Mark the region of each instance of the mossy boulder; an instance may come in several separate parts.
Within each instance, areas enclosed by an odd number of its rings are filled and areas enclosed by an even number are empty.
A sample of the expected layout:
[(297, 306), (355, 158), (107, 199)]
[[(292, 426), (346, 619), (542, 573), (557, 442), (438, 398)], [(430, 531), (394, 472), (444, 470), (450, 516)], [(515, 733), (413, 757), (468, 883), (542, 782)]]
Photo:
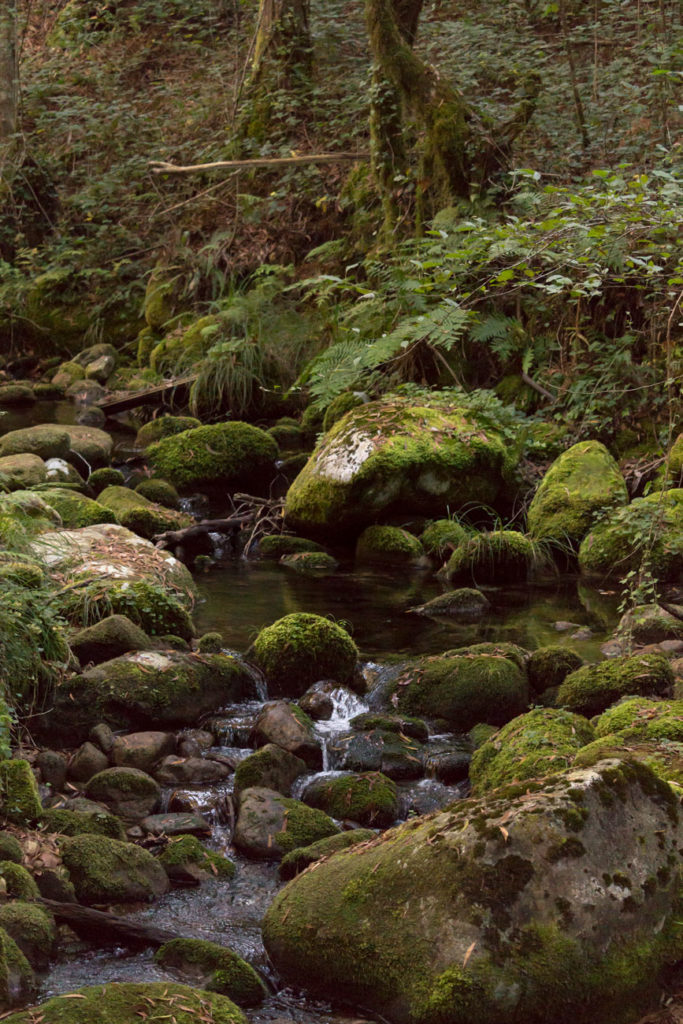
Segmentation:
[(578, 751), (574, 761), (574, 768), (589, 767), (607, 758), (618, 758), (644, 765), (672, 789), (679, 799), (683, 799), (683, 743), (666, 739), (628, 738), (622, 733), (614, 733), (598, 738)]
[(595, 525), (582, 542), (579, 551), (579, 565), (582, 575), (603, 579), (620, 579), (635, 571), (645, 562), (650, 573), (660, 582), (677, 582), (683, 573), (683, 488), (653, 493), (613, 512)]
[(559, 686), (569, 674), (581, 668), (583, 664), (582, 658), (575, 652), (569, 648), (556, 645), (551, 645), (539, 648), (530, 655), (527, 664), (527, 671), (530, 685), (533, 691), (540, 694), (551, 688)]
[(392, 780), (402, 781), (419, 778), (423, 775), (423, 766), (425, 750), (419, 741), (392, 729), (394, 728), (370, 727), (367, 731), (358, 731), (337, 735), (329, 745), (329, 750), (338, 769), (351, 772), (364, 773), (380, 772)]
[(465, 732), (478, 723), (485, 722), (492, 725), (503, 725), (527, 709), (529, 697), (526, 673), (504, 645), (491, 645), (491, 651), (479, 651), (476, 644), (474, 648), (464, 648), (422, 658), (408, 665), (396, 681), (396, 706), (401, 712), (444, 721), (453, 731)]
[(434, 617), (448, 617), (460, 622), (473, 622), (483, 617), (490, 605), (489, 601), (480, 590), (464, 587), (439, 595), (423, 605), (410, 609), (410, 611), (416, 614)]
[(136, 493), (144, 497), (149, 501), (168, 509), (178, 510), (180, 503), (179, 495), (174, 487), (166, 481), (159, 478), (150, 478), (140, 482), (134, 489)]
[(360, 395), (350, 391), (346, 391), (338, 395), (330, 402), (325, 411), (322, 422), (322, 428), (323, 432), (329, 431), (339, 419), (341, 419), (346, 413), (360, 405), (364, 404), (364, 398)]
[(149, 500), (141, 493), (122, 486), (109, 486), (101, 492), (98, 499), (101, 505), (110, 510), (121, 525), (150, 540), (155, 536), (169, 530), (179, 530), (191, 526), (194, 521), (191, 516), (178, 512)]
[(419, 537), (424, 550), (431, 559), (440, 564), (449, 557), (458, 546), (468, 538), (470, 532), (458, 521), (450, 519), (440, 519), (429, 523)]
[(28, 762), (22, 759), (9, 759), (0, 761), (0, 815), (9, 822), (18, 825), (25, 825), (34, 821), (41, 813), (41, 803), (35, 777)]
[(359, 537), (356, 544), (355, 555), (357, 561), (364, 562), (405, 565), (415, 564), (420, 561), (424, 554), (420, 541), (406, 530), (390, 526), (373, 525), (366, 528)]
[(32, 876), (26, 868), (12, 861), (1, 861), (0, 866), (0, 876), (4, 883), (4, 891), (7, 897), (24, 901), (33, 901), (38, 899), (40, 894), (37, 885)]
[(86, 798), (106, 806), (118, 817), (128, 823), (137, 823), (157, 810), (161, 801), (161, 790), (158, 784), (150, 775), (138, 769), (126, 767), (111, 767), (98, 772), (88, 782), (84, 790)]
[(171, 635), (180, 636), (184, 642), (194, 637), (194, 627), (190, 614), (173, 592), (143, 579), (132, 583), (102, 582), (76, 589), (67, 595), (63, 610), (65, 617), (75, 624), (79, 624), (85, 620), (100, 621), (111, 613), (125, 616), (138, 627), (151, 636), (161, 637)]
[(88, 478), (88, 484), (94, 493), (98, 494), (107, 487), (112, 486), (122, 486), (125, 481), (124, 475), (120, 470), (109, 467), (103, 467), (93, 471)]
[(261, 558), (277, 559), (294, 554), (310, 552), (324, 553), (324, 548), (316, 542), (305, 538), (281, 534), (267, 535), (259, 539), (258, 550)]
[(527, 537), (517, 531), (505, 530), (497, 530), (492, 532), (477, 534), (462, 541), (456, 548), (442, 571), (443, 576), (452, 584), (475, 585), (514, 583), (525, 582), (534, 567), (535, 557), (534, 546)]
[(108, 661), (131, 651), (142, 651), (151, 649), (152, 641), (141, 629), (124, 615), (113, 615), (105, 618), (91, 626), (79, 631), (71, 638), (70, 645), (72, 651), (83, 665)]
[(315, 732), (313, 720), (296, 704), (280, 700), (265, 703), (259, 712), (254, 722), (252, 734), (253, 740), (257, 746), (272, 743), (302, 759), (311, 768), (322, 768), (323, 761), (320, 740)]
[(66, 529), (77, 529), (103, 523), (119, 523), (118, 517), (115, 512), (96, 501), (74, 490), (57, 488), (53, 487), (43, 493), (44, 500), (58, 512)]
[(18, 490), (30, 488), (46, 481), (47, 477), (47, 468), (44, 461), (39, 455), (29, 453), (14, 455), (8, 455), (0, 458), (0, 483), (10, 490)]
[(89, 905), (112, 902), (148, 901), (165, 893), (169, 886), (166, 874), (156, 859), (147, 851), (131, 843), (117, 841), (103, 836), (83, 835), (63, 839), (60, 844), (61, 855), (75, 889), (79, 902)]
[(0, 928), (0, 1011), (5, 1011), (24, 1003), (34, 995), (36, 987), (33, 972), (26, 958), (17, 945), (5, 931)]
[(598, 664), (585, 666), (567, 676), (557, 692), (556, 705), (589, 717), (599, 715), (622, 697), (629, 695), (663, 695), (673, 686), (674, 678), (670, 664), (664, 655), (657, 653), (648, 653), (633, 656), (618, 657)]
[(381, 517), (386, 518), (396, 513), (439, 516), (472, 503), (493, 506), (505, 504), (508, 480), (515, 463), (514, 453), (493, 425), (442, 394), (425, 394), (419, 400), (392, 396), (352, 409), (324, 435), (307, 464), (288, 490), (285, 507), (287, 523), (300, 532), (333, 537), (356, 532)]
[(617, 734), (626, 739), (655, 739), (683, 743), (683, 700), (653, 700), (642, 696), (621, 701), (601, 714), (595, 723), (595, 736), (599, 738)]
[(279, 564), (286, 568), (308, 577), (322, 577), (332, 575), (339, 567), (339, 562), (326, 552), (299, 552), (294, 554), (284, 555), (279, 559)]
[(386, 828), (394, 822), (398, 815), (398, 797), (396, 783), (378, 771), (364, 774), (345, 774), (327, 778), (323, 776), (313, 780), (306, 787), (302, 795), (303, 801), (308, 805), (322, 810), (333, 818), (341, 820), (347, 819), (369, 827)]
[(385, 712), (375, 712), (371, 711), (359, 714), (353, 717), (349, 723), (353, 730), (363, 732), (379, 730), (401, 734), (405, 738), (412, 738), (425, 743), (429, 737), (428, 725), (422, 719), (414, 717)]
[(136, 437), (136, 447), (145, 448), (163, 438), (169, 437), (201, 426), (201, 422), (196, 417), (164, 415), (145, 423), (138, 431)]
[(195, 835), (183, 834), (171, 839), (158, 858), (171, 881), (181, 878), (185, 878), (186, 869), (191, 866), (195, 869), (194, 878), (201, 877), (218, 877), (228, 880), (235, 875), (235, 865), (231, 860), (205, 847)]
[(376, 833), (370, 829), (363, 829), (357, 828), (346, 832), (342, 832), (316, 842), (308, 846), (296, 848), (284, 856), (278, 868), (279, 877), (284, 880), (288, 880), (294, 877), (312, 864), (322, 859), (326, 859), (338, 851), (346, 849), (357, 844), (371, 841), (376, 838)]
[(103, 810), (95, 810), (88, 812), (81, 812), (61, 807), (57, 808), (47, 808), (42, 811), (40, 819), (41, 827), (48, 832), (71, 837), (81, 835), (101, 835), (121, 841), (125, 841), (125, 832), (121, 821), (118, 817)]
[(269, 789), (253, 787), (240, 793), (238, 815), (233, 837), (234, 846), (251, 859), (279, 861), (285, 854), (300, 846), (307, 846), (320, 839), (336, 834), (339, 830), (330, 817), (319, 810), (308, 807), (300, 801), (289, 798)]
[(0, 831), (0, 861), (9, 861), (18, 864), (22, 864), (23, 854), (21, 846), (15, 835), (10, 832), (4, 831)]
[(58, 688), (53, 711), (42, 721), (41, 730), (49, 734), (56, 732), (64, 742), (67, 736), (75, 742), (85, 739), (92, 727), (102, 722), (114, 729), (133, 730), (182, 728), (197, 722), (202, 716), (224, 705), (256, 697), (254, 677), (237, 658), (229, 655), (204, 655), (168, 650), (163, 652), (145, 651), (126, 655), (98, 665), (71, 679), (68, 687)]
[(351, 683), (355, 672), (358, 658), (357, 646), (344, 628), (320, 615), (299, 612), (288, 615), (261, 630), (254, 642), (251, 653), (255, 662), (265, 675), (269, 685), (269, 692), (274, 696), (301, 696), (312, 683), (320, 679), (332, 678), (340, 684)]
[[(574, 771), (546, 779), (542, 787), (528, 783), (493, 792), (482, 799), (462, 801), (437, 814), (411, 821), (370, 843), (342, 851), (291, 881), (278, 895), (263, 919), (264, 945), (277, 971), (289, 984), (304, 985), (322, 998), (338, 992), (399, 1024), (505, 1024), (514, 1018), (533, 1024), (592, 1024), (596, 1019), (618, 1024), (634, 1019), (657, 995), (658, 972), (680, 957), (679, 910), (681, 819), (678, 803), (670, 788), (643, 766), (605, 760), (589, 770)], [(575, 832), (578, 809), (584, 821)]]
[(79, 424), (63, 426), (69, 437), (70, 443), (70, 452), (74, 453), (87, 463), (89, 470), (107, 466), (111, 460), (113, 445), (113, 439), (108, 433), (95, 427)]
[(203, 1019), (214, 1024), (247, 1024), (245, 1016), (233, 1002), (223, 995), (164, 981), (158, 982), (101, 984), (51, 998), (40, 1006), (20, 1011), (7, 1018), (8, 1024), (34, 1024), (38, 1012), (48, 1024), (123, 1024), (139, 1024), (142, 1013), (150, 1020), (175, 1017), (175, 1024), (195, 1024)]
[(576, 752), (595, 738), (594, 728), (582, 716), (561, 710), (537, 708), (510, 721), (484, 743), (473, 755), (470, 767), (470, 777), (473, 793), (478, 796), (507, 783), (515, 783), (559, 773), (571, 767)]
[(159, 965), (177, 972), (197, 987), (211, 991), (217, 991), (244, 1007), (252, 1007), (261, 1003), (267, 994), (266, 986), (251, 966), (230, 949), (199, 939), (175, 939), (161, 946), (155, 954), (155, 962)]
[(32, 387), (28, 385), (19, 383), (13, 384), (4, 384), (0, 385), (0, 408), (34, 404), (36, 400)]
[(683, 619), (679, 618), (657, 604), (653, 604), (635, 606), (625, 613), (620, 620), (617, 629), (617, 635), (638, 644), (643, 645), (662, 642), (668, 640), (683, 641)]
[(54, 952), (56, 936), (55, 920), (47, 909), (36, 904), (20, 900), (15, 900), (0, 906), (0, 928), (12, 938), (33, 968), (45, 971)]
[(70, 437), (66, 427), (59, 425), (42, 424), (8, 432), (0, 438), (0, 457), (23, 454), (33, 454), (44, 460), (51, 458), (64, 458), (69, 452), (71, 445)]
[(293, 782), (308, 770), (306, 761), (273, 743), (268, 743), (239, 762), (235, 769), (234, 788), (236, 793), (252, 787), (264, 788), (274, 790), (286, 796), (290, 796)]
[(573, 446), (558, 457), (545, 474), (535, 494), (528, 511), (528, 527), (530, 536), (535, 539), (548, 539), (577, 548), (590, 529), (594, 521), (607, 510), (628, 504), (628, 494), (625, 482), (617, 464), (603, 444), (596, 441), (584, 441)]
[(278, 451), (275, 441), (264, 431), (247, 423), (232, 421), (200, 427), (162, 439), (148, 448), (147, 455), (150, 464), (157, 474), (170, 482), (181, 491), (213, 485), (259, 487), (272, 474)]

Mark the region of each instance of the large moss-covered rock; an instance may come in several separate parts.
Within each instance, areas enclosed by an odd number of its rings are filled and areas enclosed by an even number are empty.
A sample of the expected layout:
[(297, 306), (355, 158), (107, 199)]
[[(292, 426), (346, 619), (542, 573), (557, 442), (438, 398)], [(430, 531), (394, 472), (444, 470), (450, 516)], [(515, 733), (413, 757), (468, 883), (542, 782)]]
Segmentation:
[(70, 641), (71, 650), (84, 666), (90, 663), (99, 663), (113, 659), (131, 651), (142, 651), (151, 649), (152, 642), (145, 632), (124, 615), (111, 615), (75, 634)]
[(454, 731), (465, 732), (481, 721), (500, 726), (525, 711), (528, 703), (528, 684), (525, 671), (507, 645), (502, 644), (483, 651), (477, 645), (419, 659), (406, 667), (396, 682), (397, 707), (402, 712), (445, 721)]
[(318, 615), (307, 613), (292, 613), (261, 630), (253, 644), (252, 653), (254, 661), (265, 674), (272, 696), (301, 696), (312, 683), (320, 679), (332, 678), (340, 684), (347, 684), (353, 679), (358, 657), (357, 647), (347, 632), (339, 625)]
[(620, 579), (637, 570), (645, 563), (650, 573), (661, 582), (678, 582), (683, 576), (683, 489), (676, 489), (666, 492), (654, 492), (644, 498), (635, 499), (631, 504), (614, 512), (596, 524), (583, 541), (579, 550), (579, 564), (582, 574), (590, 577)]
[(17, 945), (5, 931), (0, 928), (0, 1011), (6, 1011), (25, 1002), (35, 994), (35, 979), (31, 968), (26, 958)]
[(517, 531), (507, 530), (498, 530), (493, 532), (477, 534), (464, 539), (456, 548), (443, 569), (443, 575), (450, 583), (482, 585), (525, 582), (533, 567), (535, 559), (534, 547), (527, 537)]
[(99, 503), (112, 512), (117, 520), (126, 528), (150, 540), (155, 536), (168, 530), (179, 530), (191, 526), (194, 521), (191, 516), (168, 508), (151, 501), (142, 494), (129, 488), (120, 486), (108, 486), (99, 495)]
[(385, 828), (392, 824), (398, 816), (398, 799), (396, 783), (378, 771), (364, 774), (342, 774), (329, 778), (322, 776), (312, 780), (302, 794), (303, 801), (310, 806), (322, 810), (333, 818), (350, 820), (366, 826)]
[(336, 834), (339, 830), (330, 817), (319, 810), (308, 807), (300, 801), (286, 797), (272, 790), (255, 787), (244, 790), (240, 795), (238, 815), (233, 837), (234, 845), (250, 858), (261, 860), (279, 860), (287, 853), (300, 846), (307, 846), (320, 839)]
[(64, 458), (70, 449), (71, 445), (70, 437), (66, 427), (60, 425), (43, 424), (8, 432), (0, 438), (0, 456), (6, 456), (22, 454), (34, 454), (44, 460), (55, 457)]
[(195, 835), (181, 834), (171, 839), (159, 857), (159, 862), (163, 867), (171, 881), (187, 882), (189, 876), (195, 884), (201, 879), (214, 876), (228, 880), (235, 875), (235, 866), (233, 862), (217, 853), (206, 848)]
[(161, 799), (161, 790), (158, 784), (150, 775), (138, 769), (126, 767), (111, 767), (100, 771), (89, 780), (84, 790), (86, 798), (109, 808), (112, 813), (127, 823), (137, 823), (158, 809)]
[(552, 645), (539, 648), (530, 655), (527, 665), (527, 673), (532, 690), (539, 694), (551, 688), (559, 686), (570, 673), (579, 669), (583, 663), (581, 657), (569, 648), (556, 645)]
[(42, 458), (36, 454), (27, 453), (15, 455), (6, 455), (0, 459), (0, 483), (11, 490), (19, 490), (32, 487), (44, 482), (47, 478), (47, 468)]
[(201, 426), (201, 422), (196, 417), (164, 415), (145, 423), (138, 431), (136, 438), (136, 447), (145, 448), (163, 438), (175, 435)]
[(610, 508), (626, 505), (629, 501), (625, 482), (617, 464), (604, 446), (596, 441), (584, 441), (573, 446), (557, 458), (543, 478), (529, 508), (528, 517), (529, 534), (535, 539), (548, 539), (578, 547), (596, 518)]
[(616, 733), (626, 739), (660, 739), (683, 743), (683, 700), (655, 700), (643, 697), (637, 697), (624, 700), (605, 711), (595, 722), (595, 734), (597, 738), (603, 738)]
[(622, 697), (629, 695), (662, 695), (673, 685), (674, 677), (670, 664), (664, 655), (657, 653), (649, 653), (632, 656), (620, 657), (594, 665), (587, 665), (568, 675), (557, 692), (557, 705), (588, 717), (600, 714)]
[(41, 803), (35, 777), (28, 762), (22, 759), (8, 759), (0, 761), (0, 815), (8, 821), (18, 825), (25, 825), (33, 821), (41, 814)]
[(125, 831), (119, 818), (103, 809), (84, 812), (59, 807), (43, 809), (40, 819), (41, 826), (46, 832), (67, 836), (90, 835), (102, 835), (106, 837), (123, 841), (125, 837)]
[(414, 564), (420, 561), (424, 554), (420, 541), (407, 531), (397, 527), (374, 525), (366, 528), (359, 537), (356, 544), (355, 555), (358, 562), (365, 562), (391, 564)]
[(341, 532), (353, 532), (394, 512), (438, 516), (473, 503), (494, 506), (504, 501), (507, 479), (513, 468), (514, 455), (490, 420), (485, 421), (459, 404), (456, 398), (424, 394), (419, 400), (393, 396), (351, 409), (322, 439), (307, 464), (291, 486), (286, 499), (287, 522), (301, 532), (337, 537)]
[(519, 782), (564, 771), (572, 765), (576, 752), (595, 738), (594, 729), (584, 717), (561, 710), (537, 708), (509, 722), (483, 744), (473, 755), (470, 767), (470, 776), (473, 792), (478, 796), (503, 784)]
[(239, 762), (235, 770), (234, 788), (236, 793), (252, 787), (264, 788), (274, 790), (286, 796), (290, 796), (293, 782), (307, 771), (306, 761), (273, 743), (268, 743)]
[(620, 619), (617, 629), (618, 636), (639, 645), (658, 643), (669, 640), (678, 641), (683, 641), (683, 619), (674, 615), (656, 603), (644, 605), (639, 605), (628, 610)]
[(103, 721), (114, 729), (136, 730), (180, 728), (196, 722), (204, 715), (222, 706), (255, 696), (254, 678), (241, 662), (229, 655), (200, 655), (169, 650), (163, 652), (147, 651), (126, 655), (101, 664), (70, 680), (69, 685), (58, 689), (53, 711), (44, 718), (40, 727), (45, 733), (57, 733), (64, 743), (67, 736), (75, 742), (85, 739), (93, 726)]
[(246, 423), (231, 421), (201, 427), (164, 438), (149, 447), (147, 457), (155, 472), (182, 491), (207, 485), (222, 484), (228, 486), (259, 486), (273, 470), (278, 451), (276, 443), (267, 433)]
[(7, 1018), (8, 1024), (34, 1024), (39, 1013), (46, 1024), (137, 1024), (145, 1018), (150, 1021), (175, 1018), (175, 1024), (195, 1024), (202, 1020), (216, 1024), (247, 1024), (245, 1016), (231, 1000), (223, 995), (163, 981), (140, 983), (112, 983), (79, 989), (77, 992), (56, 996), (39, 1006), (20, 1011)]
[(96, 501), (74, 490), (53, 487), (43, 492), (44, 500), (58, 512), (66, 529), (77, 529), (94, 525), (108, 523), (115, 524), (119, 522), (115, 512)]
[(63, 427), (70, 440), (70, 450), (86, 462), (90, 470), (109, 465), (113, 448), (113, 439), (108, 433), (98, 428), (85, 425), (76, 424)]
[(35, 881), (27, 869), (13, 861), (1, 861), (0, 866), (0, 877), (4, 882), (3, 888), (7, 897), (24, 901), (33, 901), (39, 898), (39, 891)]
[(423, 548), (430, 558), (440, 564), (469, 536), (469, 532), (459, 521), (452, 519), (442, 519), (428, 523), (420, 537)]
[(398, 1024), (506, 1024), (513, 1019), (535, 1024), (593, 1024), (597, 1020), (618, 1024), (635, 1019), (657, 992), (657, 976), (662, 966), (681, 957), (679, 918), (681, 815), (672, 790), (641, 765), (607, 761), (585, 770), (497, 791), (479, 800), (465, 800), (440, 813), (405, 824), (372, 843), (341, 852), (290, 882), (270, 906), (263, 924), (265, 947), (279, 974), (328, 998), (339, 994), (376, 1010)]
[(59, 846), (64, 864), (67, 868), (79, 901), (87, 905), (111, 902), (146, 901), (156, 898), (168, 890), (169, 885), (167, 876), (160, 864), (149, 852), (133, 844), (93, 835), (83, 835), (64, 839)]
[(258, 550), (261, 557), (271, 559), (279, 559), (284, 556), (302, 553), (324, 553), (322, 546), (316, 542), (300, 537), (283, 534), (265, 536), (259, 539)]
[(0, 906), (0, 927), (13, 939), (32, 967), (38, 970), (45, 970), (53, 953), (56, 936), (56, 928), (53, 916), (46, 908), (21, 900), (15, 900)]
[(204, 940), (179, 938), (168, 942), (161, 946), (155, 955), (155, 962), (163, 967), (174, 970), (197, 986), (207, 990), (220, 992), (241, 1006), (248, 1007), (255, 1006), (262, 1002), (266, 994), (266, 988), (260, 977), (249, 964), (229, 949)]

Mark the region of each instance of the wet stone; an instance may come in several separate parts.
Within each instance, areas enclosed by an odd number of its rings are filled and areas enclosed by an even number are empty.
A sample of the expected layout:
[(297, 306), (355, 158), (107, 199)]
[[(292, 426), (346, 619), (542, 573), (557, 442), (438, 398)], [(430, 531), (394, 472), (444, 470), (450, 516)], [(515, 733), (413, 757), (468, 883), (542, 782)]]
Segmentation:
[(140, 826), (146, 833), (169, 836), (186, 835), (206, 836), (211, 834), (211, 825), (201, 814), (176, 812), (149, 816), (140, 821)]

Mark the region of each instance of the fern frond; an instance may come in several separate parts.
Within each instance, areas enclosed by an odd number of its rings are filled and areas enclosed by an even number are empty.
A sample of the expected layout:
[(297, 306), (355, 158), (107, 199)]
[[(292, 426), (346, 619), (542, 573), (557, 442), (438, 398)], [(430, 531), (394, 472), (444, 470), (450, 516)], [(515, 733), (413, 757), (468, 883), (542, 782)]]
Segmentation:
[(502, 314), (491, 314), (484, 320), (474, 325), (470, 331), (470, 336), (473, 341), (484, 343), (496, 340), (504, 340), (513, 332), (523, 330), (521, 323), (515, 318), (506, 316)]

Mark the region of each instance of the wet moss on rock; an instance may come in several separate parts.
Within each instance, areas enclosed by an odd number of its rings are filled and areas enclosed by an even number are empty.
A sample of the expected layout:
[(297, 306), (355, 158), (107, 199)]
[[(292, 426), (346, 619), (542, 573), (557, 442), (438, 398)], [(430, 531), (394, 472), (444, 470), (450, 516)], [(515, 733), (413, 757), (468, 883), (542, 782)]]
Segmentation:
[(6, 893), (8, 897), (24, 901), (30, 901), (37, 900), (40, 895), (37, 884), (27, 869), (13, 861), (1, 861), (0, 866), (0, 878), (4, 879)]
[(413, 564), (419, 561), (424, 553), (420, 541), (407, 531), (396, 527), (376, 525), (368, 527), (362, 532), (357, 541), (355, 551), (356, 560), (363, 562), (372, 562), (396, 564)]
[(369, 827), (386, 828), (394, 822), (398, 815), (398, 794), (396, 784), (380, 772), (342, 775), (331, 779), (322, 778), (311, 782), (306, 788), (303, 794), (303, 799), (308, 805), (322, 810), (333, 818), (340, 820), (350, 820)]
[(111, 902), (148, 901), (163, 894), (168, 888), (168, 880), (163, 868), (149, 852), (131, 843), (123, 842), (96, 835), (83, 835), (63, 839), (60, 845), (61, 855), (75, 889), (78, 900), (87, 905)]
[(373, 841), (377, 838), (377, 834), (370, 829), (354, 829), (319, 840), (306, 847), (300, 847), (286, 854), (283, 858), (278, 869), (279, 877), (284, 880), (289, 880), (304, 870), (311, 864), (328, 857), (337, 852), (358, 844)]
[(442, 571), (443, 576), (452, 584), (499, 584), (513, 582), (524, 582), (532, 571), (535, 559), (534, 545), (520, 532), (508, 530), (498, 530), (488, 533), (477, 534), (462, 541), (456, 548)]
[(353, 640), (342, 626), (318, 615), (307, 613), (293, 613), (262, 629), (252, 647), (253, 659), (266, 676), (273, 695), (301, 695), (313, 683), (320, 679), (334, 678), (338, 683), (345, 684), (352, 680), (358, 659), (358, 650)]
[(24, 825), (31, 823), (40, 816), (42, 808), (35, 777), (28, 762), (22, 759), (0, 760), (0, 815), (13, 824)]
[(206, 848), (194, 835), (182, 835), (170, 840), (168, 844), (159, 856), (159, 863), (166, 869), (171, 869), (178, 866), (193, 865), (207, 872), (207, 875), (212, 875), (226, 879), (231, 879), (235, 873), (235, 866), (233, 862), (217, 853)]
[(457, 521), (449, 519), (441, 519), (429, 522), (420, 536), (423, 548), (428, 556), (440, 564), (462, 543), (466, 540), (469, 535), (470, 531)]
[(149, 462), (158, 475), (166, 479), (181, 491), (202, 486), (222, 483), (244, 486), (258, 483), (265, 475), (273, 470), (278, 451), (276, 443), (265, 431), (246, 423), (232, 421), (197, 428), (162, 439), (149, 447), (147, 454)]
[(242, 1007), (252, 1007), (261, 1004), (266, 994), (265, 985), (251, 966), (231, 950), (204, 940), (179, 938), (163, 944), (154, 955), (155, 962), (165, 968), (176, 969), (182, 974), (198, 977), (202, 988), (222, 993)]
[(197, 418), (188, 416), (181, 416), (163, 415), (144, 424), (138, 431), (136, 437), (136, 447), (144, 448), (164, 438), (173, 436), (183, 432), (201, 427), (201, 422)]
[(70, 837), (81, 835), (101, 835), (122, 841), (126, 840), (125, 832), (122, 822), (115, 815), (104, 812), (83, 813), (63, 808), (47, 808), (41, 813), (40, 824), (48, 832)]
[(530, 655), (527, 665), (528, 678), (533, 692), (542, 693), (550, 688), (559, 686), (569, 674), (581, 668), (583, 661), (581, 657), (569, 648), (555, 645), (539, 648)]
[(56, 929), (54, 919), (48, 910), (36, 904), (18, 899), (0, 906), (0, 929), (4, 930), (14, 941), (32, 966), (39, 970), (45, 970), (53, 954), (56, 937)]
[(651, 653), (625, 657), (620, 657), (594, 665), (585, 666), (568, 675), (558, 690), (557, 705), (588, 717), (600, 714), (622, 697), (628, 695), (664, 694), (673, 685), (674, 677), (669, 662), (663, 654)]

